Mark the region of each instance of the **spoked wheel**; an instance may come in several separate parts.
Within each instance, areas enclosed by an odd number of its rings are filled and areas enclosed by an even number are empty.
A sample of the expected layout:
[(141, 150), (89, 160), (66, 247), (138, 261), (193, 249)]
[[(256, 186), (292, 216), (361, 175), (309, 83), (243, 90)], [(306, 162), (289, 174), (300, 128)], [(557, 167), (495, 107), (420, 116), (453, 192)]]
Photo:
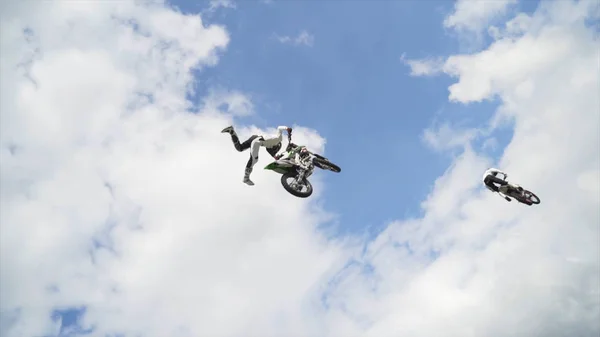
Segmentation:
[(341, 168), (328, 160), (324, 158), (315, 157), (313, 160), (314, 165), (322, 169), (327, 170), (338, 173), (341, 172)]
[(527, 190), (523, 190), (523, 193), (524, 199), (528, 201), (532, 204), (538, 204), (540, 203), (540, 199), (532, 192)]
[(535, 194), (530, 191), (526, 190), (522, 190), (522, 192), (520, 192), (516, 190), (512, 191), (511, 196), (516, 199), (520, 202), (530, 206), (534, 204), (539, 204), (540, 200)]
[(311, 183), (306, 179), (299, 181), (298, 177), (296, 172), (288, 172), (283, 174), (281, 178), (281, 183), (285, 189), (287, 191), (291, 194), (298, 197), (302, 198), (306, 198), (310, 196), (313, 192), (313, 188)]

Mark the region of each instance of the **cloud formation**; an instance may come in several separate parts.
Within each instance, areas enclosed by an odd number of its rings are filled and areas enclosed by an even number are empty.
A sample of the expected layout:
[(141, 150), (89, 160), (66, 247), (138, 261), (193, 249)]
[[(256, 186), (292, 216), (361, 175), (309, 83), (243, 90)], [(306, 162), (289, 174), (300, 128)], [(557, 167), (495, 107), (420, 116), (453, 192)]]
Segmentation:
[(467, 0), (457, 0), (454, 5), (454, 11), (446, 17), (443, 23), (445, 28), (451, 28), (463, 32), (473, 32), (477, 33), (487, 27), (490, 22), (507, 12), (509, 6), (517, 4), (517, 0), (499, 0), (489, 1)]
[(439, 74), (443, 69), (444, 62), (443, 58), (439, 57), (435, 58), (415, 59), (407, 59), (405, 54), (403, 54), (400, 59), (405, 64), (410, 67), (411, 71), (410, 75), (415, 77), (422, 76), (431, 76)]
[(223, 7), (221, 8), (232, 9), (236, 9), (237, 7), (236, 3), (232, 0), (211, 0), (209, 4), (209, 6), (208, 11), (213, 12), (217, 9)]
[(307, 30), (302, 30), (296, 37), (275, 35), (275, 39), (276, 39), (281, 43), (285, 44), (289, 44), (297, 46), (302, 45), (309, 46), (313, 46), (314, 42), (314, 36), (306, 31)]
[[(248, 153), (238, 154), (221, 128), (235, 123), (234, 117), (252, 112), (251, 100), (236, 90), (213, 90), (197, 108), (184, 98), (193, 91), (192, 70), (216, 65), (230, 39), (224, 27), (204, 24), (199, 16), (184, 15), (163, 4), (120, 1), (116, 2), (30, 2), (25, 6), (12, 8), (17, 14), (2, 22), (1, 179), (1, 335), (6, 337), (56, 335), (60, 324), (50, 318), (54, 309), (86, 306), (82, 327), (94, 329), (94, 336), (113, 334), (156, 336), (238, 336), (242, 334), (280, 335), (291, 328), (306, 329), (298, 304), (340, 257), (341, 251), (313, 230), (330, 216), (308, 201), (300, 200), (284, 192), (276, 176), (260, 169), (269, 162), (263, 151), (254, 176), (255, 186), (251, 188), (241, 183)], [(322, 152), (325, 140), (312, 130), (296, 126), (294, 140)], [(275, 132), (237, 124), (239, 134), (244, 138), (254, 132)], [(318, 198), (320, 181), (318, 174), (313, 180)]]
[(446, 151), (458, 147), (463, 148), (471, 143), (479, 134), (478, 130), (474, 129), (453, 127), (448, 123), (444, 123), (437, 127), (432, 127), (424, 130), (422, 137), (426, 144), (436, 151)]
[[(597, 181), (600, 174), (600, 141), (598, 45), (598, 34), (585, 24), (587, 20), (599, 18), (592, 1), (543, 3), (532, 16), (521, 13), (514, 20), (530, 22), (509, 34), (501, 29), (502, 35), (484, 50), (471, 54), (449, 56), (444, 63), (442, 70), (458, 80), (449, 87), (451, 101), (464, 104), (497, 98), (502, 104), (483, 130), (511, 122), (515, 134), (497, 163), (477, 152), (466, 142), (463, 152), (444, 175), (435, 182), (432, 192), (423, 204), (423, 217), (393, 222), (368, 246), (359, 263), (348, 269), (341, 285), (332, 290), (329, 301), (338, 328), (331, 331), (354, 331), (356, 336), (593, 336), (600, 333), (600, 253), (599, 249), (600, 193)], [(484, 169), (491, 166), (499, 167), (509, 172), (509, 179), (531, 189), (541, 197), (543, 203), (533, 208), (506, 202), (482, 189), (480, 180)], [(434, 139), (434, 145), (452, 145), (449, 129), (443, 127)], [(514, 21), (508, 21), (504, 29), (512, 30)]]
[[(82, 327), (94, 329), (92, 336), (111, 334), (154, 336), (327, 336), (331, 337), (440, 336), (594, 336), (600, 334), (600, 188), (600, 143), (598, 35), (585, 21), (599, 18), (593, 1), (543, 3), (533, 15), (520, 14), (495, 30), (495, 40), (480, 52), (444, 57), (442, 72), (457, 79), (449, 88), (449, 99), (459, 105), (495, 98), (502, 103), (485, 128), (493, 129), (509, 122), (515, 132), (498, 163), (476, 151), (467, 140), (452, 144), (449, 128), (431, 131), (438, 144), (460, 145), (463, 149), (423, 202), (421, 217), (393, 221), (375, 238), (328, 238), (316, 228), (332, 217), (318, 205), (320, 176), (314, 177), (315, 197), (304, 201), (288, 195), (270, 173), (257, 169), (253, 175), (256, 187), (241, 184), (246, 155), (235, 152), (227, 136), (218, 132), (226, 125), (235, 124), (242, 138), (256, 132), (274, 132), (237, 123), (236, 117), (253, 113), (251, 98), (233, 88), (213, 90), (195, 107), (185, 98), (193, 89), (192, 70), (215, 66), (230, 42), (226, 27), (204, 24), (199, 16), (182, 14), (163, 4), (121, 1), (117, 2), (15, 2), (3, 5), (1, 27), (0, 174), (0, 335), (9, 337), (56, 335), (60, 324), (51, 319), (52, 309), (86, 306)], [(506, 202), (481, 188), (481, 173), (491, 165), (507, 170), (510, 179), (539, 194), (542, 204), (532, 207)], [(326, 140), (315, 131), (295, 125), (295, 140), (323, 152)]]

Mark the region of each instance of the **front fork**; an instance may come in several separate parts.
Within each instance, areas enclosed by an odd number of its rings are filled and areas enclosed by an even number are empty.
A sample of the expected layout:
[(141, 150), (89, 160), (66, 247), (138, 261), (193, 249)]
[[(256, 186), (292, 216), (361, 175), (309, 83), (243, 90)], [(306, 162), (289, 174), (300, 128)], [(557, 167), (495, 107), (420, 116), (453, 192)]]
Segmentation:
[(286, 162), (293, 165), (296, 165), (296, 170), (298, 174), (297, 174), (293, 184), (295, 185), (311, 176), (313, 172), (314, 171), (310, 169), (310, 167), (301, 162), (302, 163), (297, 163), (296, 161), (289, 159), (285, 159)]
[(297, 171), (298, 173), (295, 179), (294, 180), (294, 186), (295, 186), (299, 185), (297, 184), (304, 185), (302, 182), (306, 179), (312, 175), (313, 171), (308, 168), (297, 168)]
[(311, 176), (312, 172), (310, 169), (307, 169), (303, 168), (301, 169), (297, 169), (298, 174), (297, 176), (297, 180), (301, 181)]

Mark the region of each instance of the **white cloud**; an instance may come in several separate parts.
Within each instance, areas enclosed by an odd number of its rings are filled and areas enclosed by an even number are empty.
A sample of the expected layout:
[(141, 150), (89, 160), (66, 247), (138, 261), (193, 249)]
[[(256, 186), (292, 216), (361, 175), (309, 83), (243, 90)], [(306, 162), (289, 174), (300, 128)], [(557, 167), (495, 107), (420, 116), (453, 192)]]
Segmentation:
[(423, 139), (428, 146), (437, 151), (447, 150), (458, 147), (463, 148), (469, 144), (480, 133), (475, 129), (453, 127), (448, 123), (443, 123), (442, 126), (425, 129), (422, 135)]
[[(234, 116), (252, 113), (251, 99), (239, 91), (224, 89), (211, 92), (198, 112), (184, 98), (192, 87), (191, 68), (214, 66), (230, 41), (224, 27), (203, 25), (199, 17), (177, 13), (161, 4), (121, 2), (25, 2), (3, 6), (1, 27), (0, 174), (0, 334), (7, 337), (52, 334), (58, 326), (48, 318), (52, 308), (87, 305), (84, 325), (96, 327), (94, 337), (114, 333), (149, 336), (399, 336), (592, 336), (600, 334), (600, 232), (599, 157), (600, 149), (597, 34), (584, 24), (594, 2), (550, 2), (516, 31), (504, 35), (480, 53), (448, 57), (442, 70), (458, 79), (450, 88), (450, 99), (461, 104), (497, 97), (503, 104), (493, 119), (508, 118), (514, 122), (514, 136), (497, 164), (467, 146), (444, 175), (437, 179), (419, 218), (394, 221), (361, 253), (361, 237), (342, 243), (325, 239), (315, 226), (331, 216), (311, 201), (290, 197), (271, 173), (256, 168), (253, 188), (240, 183), (247, 154), (235, 153), (227, 136), (219, 133), (223, 126), (235, 123)], [(503, 200), (481, 188), (481, 171), (493, 164), (508, 171), (511, 179), (536, 192), (543, 202), (531, 208)], [(295, 139), (323, 152), (325, 140), (314, 131), (295, 125)], [(237, 125), (242, 137), (261, 130), (251, 126)], [(23, 37), (24, 26), (33, 30), (31, 37)], [(93, 250), (92, 239), (107, 247)], [(322, 181), (314, 177), (317, 193)], [(402, 192), (403, 182), (391, 186)], [(352, 256), (357, 261), (342, 269)]]
[(512, 19), (506, 22), (504, 32), (499, 28), (495, 26), (491, 26), (488, 28), (488, 32), (493, 38), (497, 40), (501, 39), (505, 37), (517, 37), (531, 28), (532, 19), (529, 15), (522, 13), (518, 14)]
[(224, 105), (226, 106), (226, 112), (234, 116), (246, 116), (252, 114), (254, 108), (250, 98), (246, 95), (238, 91), (226, 90), (216, 90), (212, 89), (208, 96), (203, 98), (203, 107), (209, 111), (218, 111), (219, 115), (223, 112), (218, 108)]
[(410, 67), (411, 71), (410, 76), (429, 76), (438, 74), (442, 71), (444, 62), (443, 58), (439, 58), (415, 59), (414, 60), (406, 59), (405, 54), (401, 55), (401, 61)]
[(498, 141), (496, 138), (492, 137), (493, 138), (488, 138), (483, 142), (482, 147), (483, 150), (489, 149), (491, 150), (495, 150), (498, 146)]
[(451, 28), (461, 31), (479, 32), (484, 28), (493, 20), (499, 16), (505, 14), (509, 6), (517, 3), (517, 0), (496, 0), (492, 1), (472, 0), (457, 0), (455, 3), (453, 12), (444, 19), (444, 27)]
[(236, 9), (237, 7), (234, 1), (232, 0), (211, 0), (209, 5), (209, 9), (208, 10), (212, 12), (219, 8), (223, 8)]
[[(150, 336), (196, 336), (283, 335), (291, 329), (310, 336), (311, 327), (300, 305), (328, 269), (340, 259), (341, 250), (316, 233), (313, 228), (330, 216), (311, 203), (289, 195), (280, 185), (278, 176), (261, 169), (269, 162), (264, 151), (253, 175), (257, 185), (251, 188), (241, 182), (248, 153), (236, 153), (228, 136), (219, 132), (224, 126), (234, 123), (233, 116), (252, 113), (251, 99), (236, 90), (214, 90), (205, 100), (199, 112), (184, 99), (192, 89), (192, 68), (215, 65), (230, 41), (225, 28), (215, 25), (205, 26), (199, 16), (185, 15), (159, 4), (121, 1), (117, 2), (30, 2), (24, 7), (13, 6), (9, 20), (2, 20), (1, 133), (1, 271), (0, 290), (1, 334), (6, 337), (56, 334), (58, 326), (49, 318), (52, 308), (86, 305), (85, 326), (96, 326), (95, 337), (115, 333)], [(315, 131), (297, 126), (294, 139), (321, 151), (325, 141)], [(242, 137), (258, 129), (237, 125)], [(318, 199), (321, 184), (319, 174), (313, 178)], [(23, 34), (26, 27), (32, 31), (29, 38)], [(94, 249), (94, 240), (105, 248)]]
[[(584, 24), (591, 14), (591, 2), (547, 2), (530, 18), (531, 24), (522, 26), (522, 32), (496, 41), (486, 49), (474, 54), (451, 56), (443, 69), (458, 79), (450, 88), (450, 99), (461, 104), (498, 97), (502, 104), (496, 115), (514, 121), (514, 136), (498, 163), (477, 153), (467, 144), (463, 153), (446, 173), (437, 180), (430, 195), (423, 204), (423, 217), (393, 222), (368, 246), (360, 264), (348, 271), (340, 285), (331, 291), (328, 301), (330, 306), (331, 332), (349, 329), (351, 333), (329, 335), (334, 336), (508, 336), (594, 336), (600, 333), (600, 237), (600, 195), (597, 186), (600, 163), (600, 99), (597, 89), (600, 85), (598, 62), (598, 36)], [(531, 208), (514, 202), (509, 203), (481, 188), (481, 176), (484, 169), (492, 165), (507, 170), (511, 180), (531, 189), (540, 196), (542, 203)], [(362, 271), (363, 265), (370, 266), (369, 274)], [(441, 138), (436, 144), (452, 143)]]
[(280, 42), (286, 44), (290, 44), (298, 46), (300, 45), (313, 46), (314, 42), (314, 36), (306, 31), (302, 30), (296, 37), (284, 36), (274, 35), (275, 39), (276, 39)]

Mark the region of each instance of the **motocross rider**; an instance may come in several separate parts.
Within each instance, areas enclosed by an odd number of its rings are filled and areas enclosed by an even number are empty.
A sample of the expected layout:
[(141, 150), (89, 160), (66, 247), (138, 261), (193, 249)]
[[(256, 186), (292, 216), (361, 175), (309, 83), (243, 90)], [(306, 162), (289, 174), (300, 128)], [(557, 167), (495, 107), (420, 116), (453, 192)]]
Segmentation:
[(259, 150), (261, 146), (265, 147), (268, 153), (277, 160), (281, 158), (284, 153), (277, 155), (277, 152), (282, 148), (282, 132), (287, 131), (289, 137), (291, 138), (292, 128), (285, 126), (278, 126), (276, 135), (268, 138), (261, 135), (251, 135), (248, 139), (241, 143), (233, 127), (234, 126), (229, 126), (220, 131), (223, 133), (229, 133), (235, 148), (237, 151), (241, 152), (251, 148), (250, 157), (247, 163), (243, 180), (243, 182), (250, 186), (255, 185), (250, 179), (250, 175), (253, 169), (253, 166), (257, 163), (258, 159)]
[[(490, 168), (485, 171), (483, 177), (483, 181), (486, 187), (493, 192), (500, 192), (498, 188), (509, 184), (506, 180), (508, 176), (506, 173), (495, 168)], [(504, 177), (504, 179), (501, 179), (496, 176), (501, 173)], [(508, 201), (510, 201), (510, 198), (506, 197), (504, 198)], [(518, 191), (523, 190), (519, 186)], [(501, 186), (493, 185), (495, 183)]]

